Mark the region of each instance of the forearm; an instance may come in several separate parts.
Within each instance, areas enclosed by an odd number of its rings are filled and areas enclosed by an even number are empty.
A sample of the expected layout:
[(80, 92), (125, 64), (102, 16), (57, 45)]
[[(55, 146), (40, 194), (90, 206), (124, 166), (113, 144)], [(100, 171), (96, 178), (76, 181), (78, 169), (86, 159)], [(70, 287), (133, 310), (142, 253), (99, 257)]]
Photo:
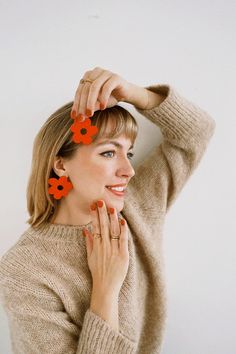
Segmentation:
[(105, 295), (101, 294), (93, 289), (92, 292), (90, 305), (90, 309), (108, 323), (112, 328), (118, 332), (119, 332), (119, 327), (118, 306), (118, 296), (114, 295), (106, 294)]
[(124, 100), (126, 102), (132, 104), (136, 107), (142, 109), (150, 109), (155, 107), (159, 105), (163, 102), (166, 97), (165, 95), (161, 95), (151, 91), (143, 87), (130, 83), (130, 87), (129, 90), (130, 94), (128, 98)]

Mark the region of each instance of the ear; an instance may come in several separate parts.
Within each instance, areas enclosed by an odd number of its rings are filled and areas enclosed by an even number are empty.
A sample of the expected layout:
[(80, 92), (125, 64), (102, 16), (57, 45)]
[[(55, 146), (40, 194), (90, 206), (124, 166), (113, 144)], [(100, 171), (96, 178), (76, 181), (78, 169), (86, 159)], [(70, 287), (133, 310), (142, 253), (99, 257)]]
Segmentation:
[(61, 176), (65, 175), (66, 169), (65, 171), (64, 160), (62, 157), (58, 156), (57, 155), (54, 159), (53, 168), (53, 170), (57, 176), (61, 177)]

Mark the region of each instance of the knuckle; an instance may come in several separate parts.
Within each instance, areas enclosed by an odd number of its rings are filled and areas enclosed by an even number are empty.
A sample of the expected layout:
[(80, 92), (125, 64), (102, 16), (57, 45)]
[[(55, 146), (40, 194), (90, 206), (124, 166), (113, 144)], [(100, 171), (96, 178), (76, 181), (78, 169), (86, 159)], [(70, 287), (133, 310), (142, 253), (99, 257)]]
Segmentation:
[(90, 75), (92, 71), (91, 70), (87, 70), (85, 73), (84, 77), (88, 77), (89, 73)]
[(119, 75), (115, 73), (113, 75), (114, 80), (115, 79), (119, 79)]
[(93, 69), (96, 70), (103, 70), (101, 67), (97, 66)]

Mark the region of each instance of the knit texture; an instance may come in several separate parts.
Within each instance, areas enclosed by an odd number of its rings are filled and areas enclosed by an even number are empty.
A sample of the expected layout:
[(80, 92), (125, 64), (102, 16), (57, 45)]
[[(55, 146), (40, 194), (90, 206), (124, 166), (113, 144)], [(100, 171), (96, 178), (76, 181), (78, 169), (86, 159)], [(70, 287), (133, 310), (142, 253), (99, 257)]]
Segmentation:
[[(87, 262), (86, 241), (82, 233), (84, 225), (78, 226), (48, 223), (45, 229), (39, 230), (29, 227), (18, 240), (2, 257), (0, 263), (0, 289), (1, 301), (8, 317), (13, 354), (129, 354), (159, 354), (161, 351), (167, 315), (167, 299), (163, 251), (163, 227), (166, 215), (202, 158), (215, 129), (215, 122), (207, 112), (180, 95), (174, 87), (160, 84), (145, 87), (152, 91), (167, 96), (159, 106), (147, 110), (137, 109), (137, 111), (159, 127), (163, 136), (163, 142), (155, 147), (137, 167), (135, 173), (128, 186), (123, 209), (119, 215), (126, 219), (128, 226), (129, 268), (119, 295), (119, 332), (110, 327), (108, 323), (90, 309), (90, 303), (92, 287), (92, 278)], [(88, 223), (87, 228), (92, 232), (92, 223)]]

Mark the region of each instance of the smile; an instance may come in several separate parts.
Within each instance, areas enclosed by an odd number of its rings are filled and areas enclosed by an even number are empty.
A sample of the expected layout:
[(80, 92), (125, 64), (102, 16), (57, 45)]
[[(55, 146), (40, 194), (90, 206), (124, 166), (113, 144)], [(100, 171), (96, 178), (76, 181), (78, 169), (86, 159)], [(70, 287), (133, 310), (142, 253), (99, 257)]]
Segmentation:
[(110, 192), (114, 195), (121, 197), (125, 196), (126, 191), (125, 193), (125, 191), (122, 192), (110, 189), (111, 188), (106, 187), (108, 190)]

